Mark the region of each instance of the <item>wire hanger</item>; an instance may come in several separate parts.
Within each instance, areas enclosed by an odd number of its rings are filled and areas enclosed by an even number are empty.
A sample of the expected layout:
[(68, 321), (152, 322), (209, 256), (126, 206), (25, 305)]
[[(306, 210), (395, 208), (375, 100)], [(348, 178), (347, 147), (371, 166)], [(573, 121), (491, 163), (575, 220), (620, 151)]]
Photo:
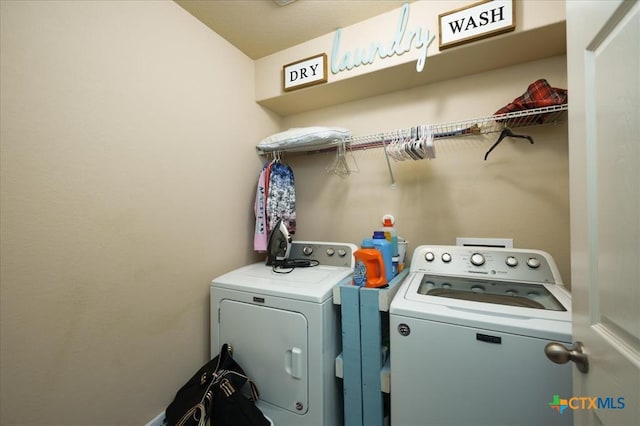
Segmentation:
[(280, 162), (281, 158), (281, 151), (273, 151), (271, 152), (272, 158), (272, 162)]
[(346, 142), (343, 141), (337, 145), (336, 152), (336, 156), (332, 163), (324, 169), (328, 173), (337, 175), (341, 177), (345, 177), (354, 172), (359, 172), (359, 168), (352, 152), (351, 155), (351, 161), (354, 165), (351, 168), (347, 159), (347, 155)]
[(510, 128), (506, 127), (501, 132), (497, 140), (490, 148), (485, 154), (484, 159), (486, 161), (490, 152), (506, 137), (520, 138), (529, 140), (532, 145), (534, 142), (532, 136), (518, 134), (514, 134)]

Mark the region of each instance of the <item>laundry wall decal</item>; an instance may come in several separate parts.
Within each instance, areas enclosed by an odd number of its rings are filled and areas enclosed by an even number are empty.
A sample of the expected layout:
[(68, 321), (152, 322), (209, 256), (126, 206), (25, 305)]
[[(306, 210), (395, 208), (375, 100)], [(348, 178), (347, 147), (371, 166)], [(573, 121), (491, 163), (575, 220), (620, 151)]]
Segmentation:
[(427, 50), (436, 37), (426, 26), (418, 26), (413, 29), (408, 29), (410, 6), (406, 2), (401, 8), (395, 31), (387, 41), (372, 41), (368, 47), (357, 47), (352, 50), (342, 50), (342, 29), (336, 30), (333, 41), (331, 57), (331, 73), (335, 74), (361, 66), (371, 65), (378, 59), (382, 60), (396, 55), (399, 56), (414, 49), (418, 51), (419, 55), (416, 65), (416, 72), (423, 71), (427, 56)]

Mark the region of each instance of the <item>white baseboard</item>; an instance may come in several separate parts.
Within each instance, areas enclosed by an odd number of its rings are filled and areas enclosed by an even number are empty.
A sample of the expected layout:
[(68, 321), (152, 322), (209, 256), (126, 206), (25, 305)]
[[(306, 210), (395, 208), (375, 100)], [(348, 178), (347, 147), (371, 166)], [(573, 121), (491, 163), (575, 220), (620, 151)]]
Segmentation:
[(145, 426), (162, 426), (164, 422), (165, 416), (165, 412), (163, 411), (154, 418), (148, 422), (147, 422)]

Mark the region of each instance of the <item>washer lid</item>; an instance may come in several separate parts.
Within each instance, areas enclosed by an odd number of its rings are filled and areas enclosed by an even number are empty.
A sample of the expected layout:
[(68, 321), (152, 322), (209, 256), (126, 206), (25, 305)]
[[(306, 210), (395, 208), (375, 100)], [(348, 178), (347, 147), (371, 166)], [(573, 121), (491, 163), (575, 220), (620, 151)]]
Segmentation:
[[(423, 275), (421, 281), (416, 290), (415, 300), (419, 300), (424, 295), (477, 302), (511, 306), (526, 308), (559, 311), (568, 310), (541, 284), (524, 283), (443, 276)], [(407, 298), (413, 298), (411, 294), (407, 294)]]
[[(547, 293), (554, 302), (548, 302), (553, 304), (558, 303), (557, 309), (545, 308), (490, 302), (488, 296), (482, 301), (479, 296), (475, 301), (468, 293), (474, 293), (470, 286), (477, 285), (491, 286), (492, 281), (476, 280), (466, 280), (467, 290), (458, 290), (465, 296), (457, 297), (449, 297), (452, 293), (444, 292), (443, 284), (452, 282), (458, 278), (436, 276), (414, 273), (410, 273), (403, 282), (392, 302), (389, 311), (391, 315), (412, 318), (513, 333), (533, 337), (570, 342), (572, 330), (571, 297), (564, 287), (556, 284), (536, 284), (534, 288), (542, 295)], [(440, 294), (428, 294), (432, 282), (435, 289), (436, 281), (440, 287)], [(515, 288), (521, 291), (530, 287), (524, 286)]]
[(296, 267), (288, 273), (277, 272), (271, 267), (262, 262), (245, 266), (215, 278), (212, 282), (212, 287), (228, 288), (236, 290), (297, 299), (320, 303), (332, 297), (332, 289), (343, 280), (352, 274), (352, 268), (322, 265), (310, 267)]

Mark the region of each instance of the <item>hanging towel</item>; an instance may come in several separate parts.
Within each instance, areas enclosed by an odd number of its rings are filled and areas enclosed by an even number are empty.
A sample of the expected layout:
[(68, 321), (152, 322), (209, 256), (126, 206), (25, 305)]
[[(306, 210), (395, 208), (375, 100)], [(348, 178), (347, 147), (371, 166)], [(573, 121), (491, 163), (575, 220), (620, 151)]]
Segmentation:
[(267, 201), (266, 205), (268, 228), (270, 232), (278, 219), (282, 219), (290, 234), (295, 234), (296, 226), (295, 199), (295, 192), (294, 177), (292, 169), (286, 164), (277, 161), (272, 164), (269, 175)]
[(268, 243), (268, 227), (266, 213), (267, 190), (266, 177), (269, 163), (265, 163), (259, 176), (256, 192), (256, 196), (254, 206), (255, 219), (256, 219), (254, 235), (254, 250), (260, 252), (266, 252)]

